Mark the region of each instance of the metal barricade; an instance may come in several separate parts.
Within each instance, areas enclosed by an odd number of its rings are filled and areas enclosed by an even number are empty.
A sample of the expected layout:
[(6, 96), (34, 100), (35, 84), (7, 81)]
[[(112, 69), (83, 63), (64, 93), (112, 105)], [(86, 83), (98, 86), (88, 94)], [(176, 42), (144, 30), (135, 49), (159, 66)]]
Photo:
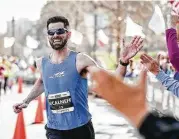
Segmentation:
[(173, 92), (167, 91), (168, 90), (164, 87), (163, 87), (161, 83), (154, 78), (150, 77), (148, 79), (148, 84), (147, 97), (147, 101), (148, 101), (151, 108), (156, 110), (162, 114), (165, 115), (169, 115), (173, 116), (177, 119), (179, 119), (179, 99), (175, 96), (171, 93)]
[[(168, 90), (164, 87), (162, 85), (154, 76), (149, 75), (148, 78), (147, 93), (146, 98), (148, 102), (149, 105), (149, 109), (153, 111), (156, 111), (159, 115), (163, 116), (167, 115), (174, 116), (178, 121), (179, 117), (179, 98), (178, 98), (171, 93), (173, 92), (166, 91)], [(126, 82), (130, 84), (135, 84), (137, 79), (138, 78), (126, 78), (125, 81)]]

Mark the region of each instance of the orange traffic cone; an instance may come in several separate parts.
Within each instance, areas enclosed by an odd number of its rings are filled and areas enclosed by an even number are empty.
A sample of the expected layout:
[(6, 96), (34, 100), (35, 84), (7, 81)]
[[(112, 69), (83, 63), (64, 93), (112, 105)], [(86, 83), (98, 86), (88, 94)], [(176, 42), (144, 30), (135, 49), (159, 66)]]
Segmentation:
[(24, 121), (23, 112), (20, 112), (18, 115), (16, 126), (14, 134), (13, 139), (26, 139), (26, 134)]
[(22, 93), (22, 88), (23, 80), (20, 76), (18, 79), (18, 93)]
[(38, 98), (38, 107), (37, 108), (35, 120), (33, 124), (38, 124), (43, 122), (44, 121), (43, 114), (43, 109), (41, 97), (40, 95)]

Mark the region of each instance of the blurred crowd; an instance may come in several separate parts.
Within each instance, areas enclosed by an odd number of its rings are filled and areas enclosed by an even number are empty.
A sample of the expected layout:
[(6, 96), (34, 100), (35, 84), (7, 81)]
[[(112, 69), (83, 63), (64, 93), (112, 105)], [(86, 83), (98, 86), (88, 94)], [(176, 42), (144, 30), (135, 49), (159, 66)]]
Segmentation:
[(10, 56), (0, 56), (0, 95), (1, 97), (2, 93), (6, 94), (8, 90), (9, 91), (12, 91), (12, 87), (17, 83), (18, 79), (18, 78), (22, 78), (24, 81), (25, 82), (31, 84), (29, 83), (34, 83), (37, 78), (38, 74), (37, 76), (38, 71), (36, 67), (36, 63), (35, 60), (33, 64), (29, 64), (24, 60), (16, 57)]
[[(159, 63), (160, 67), (165, 73), (171, 77), (174, 77), (175, 71), (176, 73), (175, 69), (171, 63), (169, 59), (168, 53), (163, 51), (159, 51), (156, 55), (155, 57), (158, 57), (160, 55)], [(125, 77), (130, 78), (136, 78), (140, 73), (142, 64), (141, 64), (140, 60), (132, 60), (132, 59), (128, 62), (130, 62), (128, 67), (127, 68), (127, 72), (125, 76)]]

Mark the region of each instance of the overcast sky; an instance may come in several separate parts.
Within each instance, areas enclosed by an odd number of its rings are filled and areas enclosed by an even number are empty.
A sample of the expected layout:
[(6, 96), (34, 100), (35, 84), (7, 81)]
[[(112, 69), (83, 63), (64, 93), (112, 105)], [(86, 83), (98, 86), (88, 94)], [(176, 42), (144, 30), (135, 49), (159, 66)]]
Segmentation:
[(32, 20), (36, 20), (38, 19), (40, 15), (40, 11), (43, 6), (46, 2), (46, 0), (0, 0), (0, 32), (4, 32), (6, 29), (6, 21), (11, 20), (13, 15), (14, 16), (16, 20), (17, 19), (24, 17), (29, 19)]

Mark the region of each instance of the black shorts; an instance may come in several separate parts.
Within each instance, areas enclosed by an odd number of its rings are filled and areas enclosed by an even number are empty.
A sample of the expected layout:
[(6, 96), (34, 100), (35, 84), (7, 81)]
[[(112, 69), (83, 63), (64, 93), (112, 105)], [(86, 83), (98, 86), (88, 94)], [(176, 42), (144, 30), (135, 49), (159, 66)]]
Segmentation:
[(45, 127), (46, 131), (46, 135), (47, 139), (95, 139), (95, 135), (93, 125), (91, 121), (88, 122), (88, 123), (80, 127), (74, 129), (68, 130), (61, 130), (51, 129), (46, 126)]

